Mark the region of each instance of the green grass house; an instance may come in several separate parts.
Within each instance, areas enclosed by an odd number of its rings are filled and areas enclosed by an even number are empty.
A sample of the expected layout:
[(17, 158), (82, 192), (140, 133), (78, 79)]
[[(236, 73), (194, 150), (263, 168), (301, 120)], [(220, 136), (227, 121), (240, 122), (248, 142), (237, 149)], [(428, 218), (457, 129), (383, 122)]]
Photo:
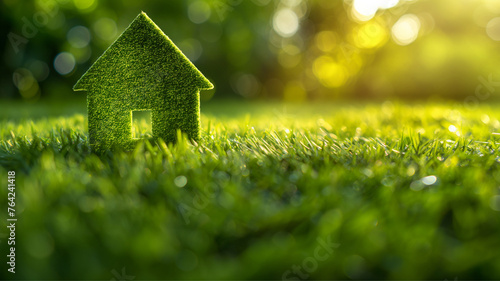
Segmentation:
[(134, 111), (151, 111), (152, 135), (154, 139), (161, 138), (168, 142), (175, 142), (178, 129), (192, 139), (198, 140), (200, 135), (200, 106), (199, 91), (203, 89), (212, 89), (213, 85), (203, 75), (147, 15), (142, 11), (130, 25), (75, 84), (73, 90), (78, 91), (88, 91), (87, 100), (89, 135), (91, 147), (96, 150), (120, 148), (130, 148), (136, 140), (132, 136), (132, 116)]

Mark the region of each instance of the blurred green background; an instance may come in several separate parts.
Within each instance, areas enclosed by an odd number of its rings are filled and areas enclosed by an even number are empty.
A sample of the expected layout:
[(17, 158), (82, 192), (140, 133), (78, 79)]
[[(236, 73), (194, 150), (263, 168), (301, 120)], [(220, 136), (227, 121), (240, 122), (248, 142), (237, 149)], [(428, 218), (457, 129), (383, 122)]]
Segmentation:
[(500, 55), (498, 51), (500, 36), (500, 1), (494, 0), (314, 0), (203, 0), (169, 1), (147, 0), (142, 1), (92, 0), (1, 0), (0, 25), (2, 42), (0, 49), (4, 63), (0, 66), (1, 82), (0, 100), (11, 99), (36, 100), (83, 97), (71, 90), (72, 85), (143, 9), (216, 86), (216, 90), (202, 93), (202, 101), (220, 98), (268, 99), (301, 102), (312, 100), (361, 99), (455, 99), (473, 103), (493, 100), (500, 80), (496, 66)]

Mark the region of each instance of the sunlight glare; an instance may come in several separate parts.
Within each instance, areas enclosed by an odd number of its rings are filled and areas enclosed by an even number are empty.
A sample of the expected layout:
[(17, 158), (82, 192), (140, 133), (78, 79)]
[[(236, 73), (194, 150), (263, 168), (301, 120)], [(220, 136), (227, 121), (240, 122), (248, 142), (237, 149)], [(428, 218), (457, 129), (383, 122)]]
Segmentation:
[(387, 9), (391, 8), (395, 6), (399, 3), (399, 0), (354, 0), (352, 8), (353, 8), (352, 13), (355, 18), (362, 21), (367, 21), (374, 17), (376, 13), (379, 9)]
[(377, 47), (381, 45), (387, 41), (388, 35), (384, 27), (376, 22), (369, 22), (359, 27), (354, 37), (354, 40), (357, 46), (360, 48), (368, 49)]
[(347, 82), (348, 76), (348, 72), (346, 68), (342, 65), (336, 62), (332, 57), (328, 56), (321, 56), (314, 61), (313, 66), (313, 73), (324, 86), (330, 88), (337, 88), (343, 85)]
[(315, 40), (317, 48), (324, 52), (329, 52), (333, 50), (335, 48), (336, 44), (336, 36), (334, 32), (330, 31), (321, 31), (315, 36)]
[(421, 25), (420, 21), (418, 17), (412, 14), (406, 14), (401, 17), (394, 25), (392, 28), (392, 35), (393, 39), (397, 44), (402, 46), (409, 45), (417, 39), (420, 29)]

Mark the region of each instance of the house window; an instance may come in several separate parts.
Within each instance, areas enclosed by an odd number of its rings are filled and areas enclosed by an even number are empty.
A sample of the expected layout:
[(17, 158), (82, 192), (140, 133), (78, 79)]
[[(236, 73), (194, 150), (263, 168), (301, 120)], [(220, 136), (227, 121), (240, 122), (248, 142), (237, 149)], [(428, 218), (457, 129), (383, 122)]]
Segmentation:
[(152, 138), (153, 134), (152, 133), (152, 123), (151, 110), (137, 110), (132, 112), (132, 138), (137, 139), (143, 139)]

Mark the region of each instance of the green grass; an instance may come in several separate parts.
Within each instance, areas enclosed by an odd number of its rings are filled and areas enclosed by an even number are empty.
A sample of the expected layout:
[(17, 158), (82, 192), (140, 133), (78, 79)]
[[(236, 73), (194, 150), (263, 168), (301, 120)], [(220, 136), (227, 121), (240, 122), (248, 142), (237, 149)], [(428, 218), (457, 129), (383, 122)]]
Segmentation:
[[(500, 199), (499, 138), (492, 133), (500, 132), (500, 105), (482, 106), (470, 111), (455, 105), (411, 105), (385, 103), (381, 105), (291, 105), (273, 104), (213, 103), (202, 106), (202, 139), (196, 144), (182, 139), (177, 145), (143, 142), (131, 152), (110, 152), (99, 156), (90, 152), (85, 119), (83, 114), (61, 117), (45, 117), (33, 109), (33, 117), (0, 121), (0, 179), (4, 188), (0, 189), (1, 206), (7, 205), (7, 170), (15, 170), (17, 174), (17, 279), (90, 279), (111, 280), (124, 270), (136, 280), (183, 279), (282, 279), (284, 274), (290, 278), (329, 279), (431, 279), (435, 280), (500, 279)], [(326, 241), (339, 244), (328, 253), (319, 246)], [(293, 272), (295, 266), (301, 266), (301, 277)], [(0, 219), (6, 222), (5, 210), (0, 213)]]

